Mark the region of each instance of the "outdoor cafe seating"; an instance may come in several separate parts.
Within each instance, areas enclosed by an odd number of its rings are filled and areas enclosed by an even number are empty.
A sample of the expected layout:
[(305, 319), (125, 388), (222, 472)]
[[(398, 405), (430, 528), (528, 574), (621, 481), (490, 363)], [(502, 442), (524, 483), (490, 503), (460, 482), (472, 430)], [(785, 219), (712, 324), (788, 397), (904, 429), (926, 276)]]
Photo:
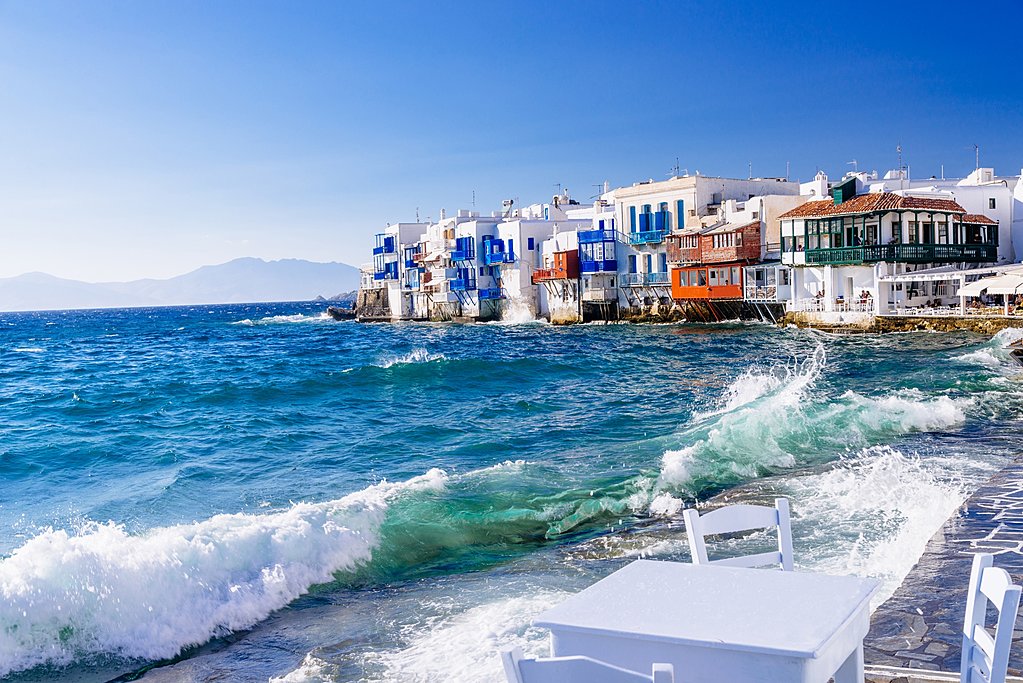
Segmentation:
[[(788, 499), (777, 498), (774, 506), (730, 505), (701, 515), (695, 508), (683, 511), (693, 563), (637, 560), (537, 616), (532, 625), (551, 630), (551, 658), (527, 660), (518, 649), (502, 652), (508, 683), (570, 682), (621, 683), (677, 681), (681, 683), (742, 682), (864, 682), (863, 640), (870, 626), (870, 601), (880, 584), (871, 578), (794, 571)], [(993, 566), (992, 555), (976, 554), (969, 579), (960, 676), (961, 683), (1004, 683), (1021, 591), (1004, 570)], [(706, 538), (766, 529), (776, 532), (778, 550), (739, 557), (709, 559)], [(998, 613), (993, 626), (984, 624), (990, 606)], [(778, 570), (761, 569), (774, 564)]]

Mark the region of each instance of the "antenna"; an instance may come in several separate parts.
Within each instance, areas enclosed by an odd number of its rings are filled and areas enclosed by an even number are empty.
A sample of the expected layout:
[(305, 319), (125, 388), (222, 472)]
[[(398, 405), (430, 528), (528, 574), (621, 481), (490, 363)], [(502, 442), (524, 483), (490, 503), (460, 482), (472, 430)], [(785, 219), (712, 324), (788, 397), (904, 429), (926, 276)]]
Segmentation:
[(974, 144), (975, 156), (975, 162), (976, 164), (975, 169), (979, 169), (980, 168), (979, 159), (979, 146), (978, 144)]
[(752, 179), (752, 163), (750, 160), (748, 163), (748, 179)]
[(475, 190), (473, 188), (472, 193), (472, 207), (475, 208), (476, 204)]
[(786, 160), (786, 172), (785, 177), (786, 181), (789, 181), (790, 173), (790, 162)]
[(416, 222), (419, 223), (420, 221), (419, 207), (417, 205), (416, 210)]
[(680, 170), (679, 157), (676, 157), (676, 161), (674, 166), (672, 167), (670, 177), (678, 177)]
[(904, 184), (905, 176), (903, 163), (902, 156), (902, 147), (900, 142), (897, 146), (898, 160), (898, 167), (900, 179), (900, 189), (904, 189)]
[(853, 167), (853, 173), (858, 172), (858, 161), (855, 159), (852, 160), (847, 162), (846, 161), (847, 165), (852, 165)]
[(557, 195), (561, 195), (562, 189), (562, 185), (560, 182), (554, 184), (557, 188)]
[(601, 183), (591, 185), (596, 189), (596, 194), (590, 198), (596, 199), (601, 196), (603, 192), (604, 185), (605, 184)]

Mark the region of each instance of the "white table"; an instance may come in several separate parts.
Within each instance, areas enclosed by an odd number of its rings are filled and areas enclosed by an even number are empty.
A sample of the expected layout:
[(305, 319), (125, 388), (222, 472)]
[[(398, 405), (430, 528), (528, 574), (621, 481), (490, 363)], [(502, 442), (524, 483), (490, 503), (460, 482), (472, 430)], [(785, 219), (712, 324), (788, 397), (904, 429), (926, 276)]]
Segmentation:
[(879, 585), (876, 580), (856, 577), (638, 560), (539, 615), (532, 624), (550, 629), (553, 656), (584, 655), (637, 671), (648, 671), (653, 662), (673, 663), (676, 683), (738, 683), (747, 681), (824, 683), (833, 676), (837, 683), (864, 682), (862, 641), (869, 628), (869, 599)]

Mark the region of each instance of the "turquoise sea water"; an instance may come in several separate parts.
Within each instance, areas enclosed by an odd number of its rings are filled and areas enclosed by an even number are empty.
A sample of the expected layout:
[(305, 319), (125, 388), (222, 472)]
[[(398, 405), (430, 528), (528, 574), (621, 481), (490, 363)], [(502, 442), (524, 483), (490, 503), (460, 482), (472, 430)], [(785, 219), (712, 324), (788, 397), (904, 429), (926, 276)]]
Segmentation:
[(0, 676), (15, 680), (111, 680), (133, 671), (144, 680), (423, 681), (498, 681), (497, 647), (513, 644), (542, 653), (546, 634), (528, 626), (532, 615), (638, 556), (688, 560), (680, 508), (696, 501), (792, 499), (797, 564), (801, 569), (878, 576), (890, 593), (913, 563), (927, 539), (978, 482), (1023, 450), (1023, 382), (1001, 348), (1012, 337), (920, 334), (843, 337), (745, 324), (640, 326), (458, 325), (365, 325), (333, 322), (311, 303), (0, 315)]

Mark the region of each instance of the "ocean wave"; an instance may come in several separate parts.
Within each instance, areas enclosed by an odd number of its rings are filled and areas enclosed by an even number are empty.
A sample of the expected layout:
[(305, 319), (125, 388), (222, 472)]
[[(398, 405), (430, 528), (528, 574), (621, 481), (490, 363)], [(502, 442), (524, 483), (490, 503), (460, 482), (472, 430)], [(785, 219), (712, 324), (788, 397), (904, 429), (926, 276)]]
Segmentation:
[(956, 357), (955, 360), (969, 364), (985, 366), (992, 369), (1007, 370), (1018, 372), (1020, 367), (1010, 356), (1010, 351), (1006, 348), (1011, 344), (1023, 338), (1023, 328), (1007, 328), (997, 333), (987, 342), (979, 348)]
[(437, 353), (431, 353), (424, 348), (416, 348), (405, 354), (398, 356), (392, 356), (373, 364), (376, 367), (387, 369), (395, 366), (420, 364), (448, 360), (443, 354)]
[(531, 621), (536, 615), (568, 597), (568, 593), (556, 590), (537, 590), (525, 595), (502, 598), (433, 620), (430, 628), (423, 629), (420, 623), (409, 624), (402, 632), (403, 646), (388, 650), (366, 653), (364, 667), (379, 672), (373, 679), (384, 680), (447, 681), (453, 683), (473, 683), (486, 680), (501, 680), (503, 673), (498, 651), (503, 647), (519, 646), (530, 656), (549, 655), (549, 635), (547, 630), (532, 626)]
[(820, 462), (838, 451), (874, 445), (879, 441), (914, 432), (943, 430), (959, 426), (965, 422), (967, 409), (975, 402), (969, 398), (953, 398), (945, 395), (927, 396), (915, 389), (907, 389), (880, 396), (865, 396), (850, 390), (833, 399), (811, 393), (826, 364), (823, 348), (819, 346), (814, 355), (802, 363), (777, 371), (751, 370), (740, 375), (726, 392), (718, 409), (697, 415), (693, 424), (679, 433), (684, 445), (680, 448), (667, 450), (662, 458), (658, 489), (671, 490), (681, 489), (694, 496), (706, 485), (727, 486), (806, 463)]
[(322, 312), (315, 315), (294, 314), (290, 315), (278, 315), (270, 316), (254, 320), (248, 318), (229, 323), (233, 325), (251, 326), (296, 323), (313, 323), (333, 320), (326, 312)]
[(46, 350), (40, 347), (16, 347), (10, 350), (15, 353), (42, 353)]
[(255, 624), (317, 584), (329, 582), (337, 572), (351, 572), (369, 562), (380, 540), (379, 531), (390, 502), (409, 491), (443, 489), (447, 477), (440, 469), (399, 484), (383, 482), (331, 502), (296, 504), (283, 512), (219, 515), (199, 523), (160, 528), (135, 536), (117, 524), (86, 523), (74, 533), (52, 529), (37, 535), (0, 562), (0, 672), (0, 676), (43, 664), (64, 665), (79, 658), (103, 654), (129, 658), (160, 659), (176, 656), (182, 649)]
[[(989, 476), (991, 468), (975, 462), (967, 464), (963, 458), (933, 456), (926, 459), (907, 455), (889, 446), (875, 446), (864, 449), (825, 472), (792, 478), (784, 484), (794, 499), (793, 510), (798, 519), (794, 524), (795, 544), (808, 550), (796, 554), (797, 564), (818, 571), (876, 577), (882, 581), (882, 587), (871, 603), (876, 607), (891, 595), (916, 563), (930, 538), (968, 496), (971, 481)], [(966, 466), (979, 472), (964, 472)]]
[(269, 678), (269, 683), (332, 683), (341, 679), (339, 667), (323, 660), (310, 653), (308, 653), (298, 668), (282, 676), (274, 676)]

